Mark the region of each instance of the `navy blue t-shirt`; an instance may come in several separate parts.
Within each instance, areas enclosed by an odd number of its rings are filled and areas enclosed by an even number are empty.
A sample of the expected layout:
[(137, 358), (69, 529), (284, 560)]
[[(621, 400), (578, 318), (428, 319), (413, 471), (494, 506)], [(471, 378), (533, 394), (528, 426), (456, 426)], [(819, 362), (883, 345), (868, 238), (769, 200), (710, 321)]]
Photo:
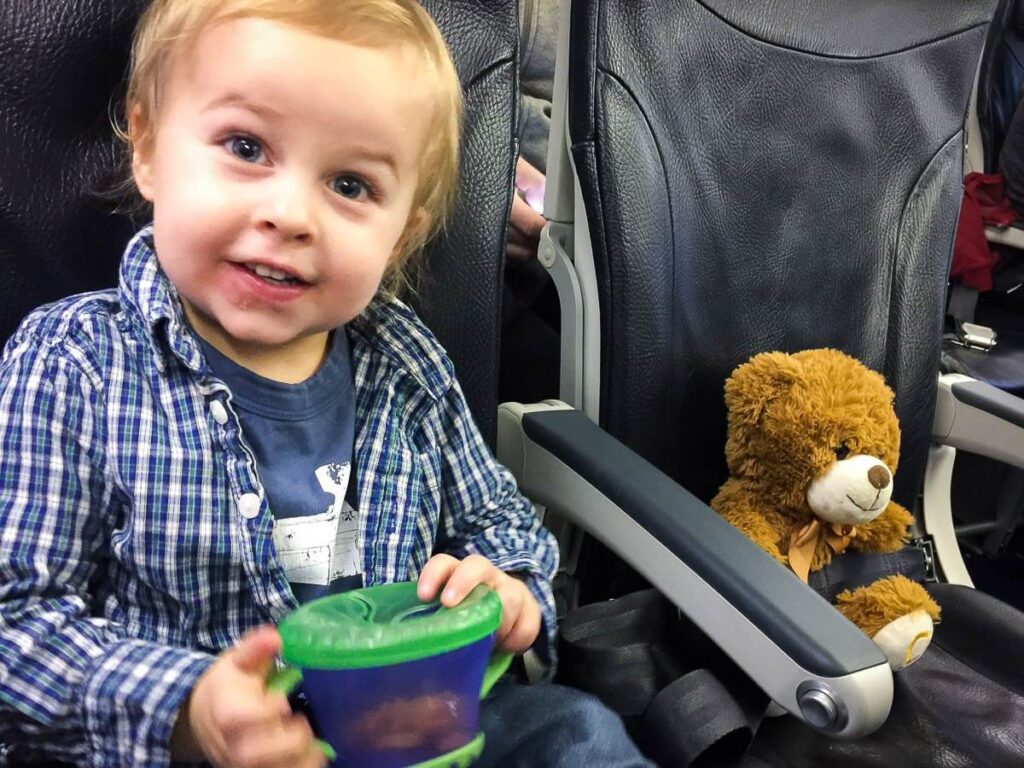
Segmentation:
[(273, 542), (297, 600), (301, 603), (328, 594), (362, 586), (362, 561), (353, 463), (354, 427), (354, 383), (347, 335), (343, 329), (333, 333), (324, 362), (314, 375), (299, 384), (278, 383), (247, 370), (201, 340), (205, 355), (214, 374), (228, 385), (232, 395), (231, 402), (239, 417), (245, 441), (253, 453), (274, 520)]

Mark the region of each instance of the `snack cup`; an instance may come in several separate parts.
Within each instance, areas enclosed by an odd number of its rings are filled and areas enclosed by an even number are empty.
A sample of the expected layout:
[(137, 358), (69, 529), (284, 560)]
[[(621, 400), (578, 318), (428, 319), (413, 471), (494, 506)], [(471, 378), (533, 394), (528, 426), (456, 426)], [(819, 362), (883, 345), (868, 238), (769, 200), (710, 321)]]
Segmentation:
[(273, 675), (268, 686), (287, 693), (298, 685), (308, 702), (313, 726), (328, 757), (344, 768), (427, 768), (471, 765), (483, 749), (483, 735), (479, 730), (479, 702), (508, 667), (512, 655), (493, 652), (494, 633), (500, 624), (502, 608), (498, 595), (484, 585), (477, 586), (456, 608), (443, 608), (437, 600), (425, 604), (418, 599), (414, 581), (376, 586), (321, 598), (307, 604), (288, 615), (278, 627), (283, 643), (284, 667)]

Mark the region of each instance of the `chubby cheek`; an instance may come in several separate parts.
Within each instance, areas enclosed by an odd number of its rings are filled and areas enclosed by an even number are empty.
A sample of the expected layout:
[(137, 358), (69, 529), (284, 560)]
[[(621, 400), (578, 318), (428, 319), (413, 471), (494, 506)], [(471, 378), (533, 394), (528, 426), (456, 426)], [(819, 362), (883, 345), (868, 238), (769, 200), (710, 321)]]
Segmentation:
[(223, 236), (225, 228), (243, 207), (245, 202), (241, 195), (229, 195), (223, 183), (218, 184), (215, 179), (196, 173), (186, 174), (177, 183), (165, 184), (162, 188), (158, 188), (153, 207), (155, 225), (174, 237), (202, 242), (216, 238), (218, 232)]
[(358, 263), (342, 265), (333, 270), (327, 288), (326, 300), (336, 305), (339, 311), (351, 316), (344, 318), (345, 322), (361, 312), (372, 300), (380, 285), (386, 262), (374, 260), (368, 263)]
[(360, 303), (359, 311), (374, 297), (388, 267), (393, 262), (393, 254), (405, 227), (399, 226), (392, 216), (385, 216), (375, 220), (363, 222), (359, 227), (351, 227), (344, 231), (331, 232), (329, 249), (332, 253), (329, 282), (331, 291), (338, 297), (345, 297), (347, 303)]
[(225, 288), (229, 284), (223, 272), (218, 273), (218, 260), (214, 257), (221, 245), (213, 238), (205, 236), (203, 223), (196, 222), (196, 226), (185, 226), (183, 222), (172, 219), (162, 219), (154, 216), (154, 244), (158, 262), (181, 298), (207, 314), (214, 312), (215, 308), (225, 302), (231, 303), (229, 293)]
[(154, 209), (154, 244), (159, 262), (171, 280), (178, 288), (210, 277), (209, 273), (215, 261), (210, 255), (217, 252), (218, 246), (215, 236), (216, 230), (207, 233), (206, 221), (194, 220), (190, 225), (186, 225), (186, 221), (172, 216), (162, 216), (160, 211)]

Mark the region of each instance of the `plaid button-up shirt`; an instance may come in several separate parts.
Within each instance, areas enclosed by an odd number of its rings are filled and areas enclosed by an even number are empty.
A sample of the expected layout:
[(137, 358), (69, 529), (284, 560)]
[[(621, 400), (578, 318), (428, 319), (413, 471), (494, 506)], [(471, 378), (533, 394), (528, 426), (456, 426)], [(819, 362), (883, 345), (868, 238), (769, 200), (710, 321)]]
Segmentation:
[[(23, 754), (101, 766), (164, 765), (176, 710), (215, 655), (257, 624), (277, 621), (297, 605), (272, 544), (273, 518), (226, 386), (212, 375), (182, 314), (175, 291), (158, 266), (147, 229), (131, 241), (122, 260), (119, 288), (72, 297), (32, 312), (5, 349), (0, 376), (0, 740)], [(496, 464), (472, 420), (447, 355), (411, 310), (398, 301), (376, 301), (348, 326), (354, 370), (360, 541), (367, 585), (415, 578), (432, 553), (482, 554), (504, 570), (524, 573), (545, 614), (541, 654), (549, 653), (555, 624), (550, 582), (557, 565), (557, 548), (506, 470)]]

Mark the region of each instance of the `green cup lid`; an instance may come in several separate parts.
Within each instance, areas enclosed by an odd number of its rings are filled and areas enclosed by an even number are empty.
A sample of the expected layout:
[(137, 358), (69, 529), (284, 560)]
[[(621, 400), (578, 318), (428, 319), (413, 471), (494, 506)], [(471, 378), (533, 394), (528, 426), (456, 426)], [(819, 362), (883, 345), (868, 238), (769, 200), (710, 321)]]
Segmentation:
[(278, 626), (284, 648), (282, 655), (286, 663), (309, 669), (357, 669), (397, 664), (434, 656), (469, 645), (495, 632), (500, 625), (502, 608), (500, 598), (488, 587), (479, 584), (456, 608), (445, 608), (436, 600), (425, 604), (416, 597), (416, 582), (401, 582), (376, 586), (325, 597), (310, 602), (286, 616)]

